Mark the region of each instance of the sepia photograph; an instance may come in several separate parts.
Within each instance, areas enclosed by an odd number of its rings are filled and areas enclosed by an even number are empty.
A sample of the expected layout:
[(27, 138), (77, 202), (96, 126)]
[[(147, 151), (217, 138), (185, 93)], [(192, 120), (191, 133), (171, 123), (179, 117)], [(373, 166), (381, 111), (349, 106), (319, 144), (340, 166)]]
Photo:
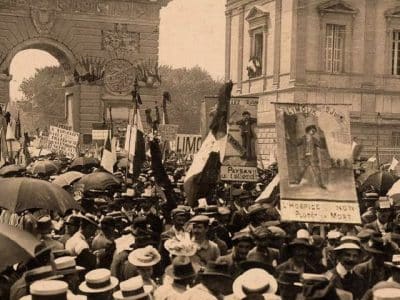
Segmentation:
[(366, 300), (400, 300), (400, 0), (0, 0), (0, 300)]

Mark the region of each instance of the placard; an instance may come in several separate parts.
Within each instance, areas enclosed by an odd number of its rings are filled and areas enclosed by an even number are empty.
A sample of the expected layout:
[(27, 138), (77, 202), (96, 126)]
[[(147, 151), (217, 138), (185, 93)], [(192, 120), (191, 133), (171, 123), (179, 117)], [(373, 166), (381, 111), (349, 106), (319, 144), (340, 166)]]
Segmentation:
[(227, 181), (250, 182), (257, 182), (259, 178), (257, 169), (256, 167), (226, 166), (222, 166), (221, 169), (221, 180)]
[(276, 117), (276, 127), (278, 142), (278, 158), (280, 182), (281, 210), (282, 221), (289, 221), (329, 223), (348, 223), (357, 224), (361, 223), (352, 165), (352, 142), (350, 134), (350, 122), (349, 105), (308, 104), (286, 103), (275, 103)]
[(92, 140), (97, 141), (105, 141), (107, 138), (110, 131), (107, 124), (103, 123), (92, 123)]
[(199, 150), (201, 146), (202, 142), (202, 136), (200, 135), (188, 134), (177, 134), (175, 141), (171, 143), (171, 149), (176, 152), (178, 152), (185, 155), (190, 154), (196, 154)]
[(50, 126), (50, 130), (48, 138), (48, 149), (56, 153), (63, 154), (68, 157), (72, 158), (76, 157), (77, 153), (77, 146), (79, 142), (79, 134), (80, 133), (53, 126)]
[(174, 141), (176, 138), (178, 131), (179, 125), (165, 124), (160, 124), (158, 129), (158, 133), (160, 136), (162, 141)]

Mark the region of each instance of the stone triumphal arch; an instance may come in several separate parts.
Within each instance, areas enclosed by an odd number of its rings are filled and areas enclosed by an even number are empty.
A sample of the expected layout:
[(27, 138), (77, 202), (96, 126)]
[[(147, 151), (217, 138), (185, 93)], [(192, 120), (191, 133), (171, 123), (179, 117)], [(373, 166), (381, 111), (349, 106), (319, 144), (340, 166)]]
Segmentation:
[(158, 99), (160, 92), (157, 87), (160, 80), (157, 70), (160, 15), (160, 9), (168, 4), (171, 0), (0, 0), (0, 103), (7, 103), (9, 99), (9, 85), (11, 78), (9, 71), (10, 64), (14, 56), (20, 51), (28, 49), (38, 49), (46, 51), (58, 59), (65, 72), (66, 103), (69, 108), (67, 119), (73, 129), (84, 134), (90, 134), (94, 123), (102, 120), (105, 107), (123, 107), (131, 104), (131, 92), (135, 79), (138, 79), (144, 105)]

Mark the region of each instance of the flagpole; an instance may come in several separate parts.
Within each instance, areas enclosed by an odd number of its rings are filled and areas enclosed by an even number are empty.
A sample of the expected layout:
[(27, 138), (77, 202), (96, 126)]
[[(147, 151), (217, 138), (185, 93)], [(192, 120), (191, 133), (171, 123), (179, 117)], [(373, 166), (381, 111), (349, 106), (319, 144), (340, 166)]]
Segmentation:
[(379, 112), (378, 111), (376, 118), (376, 127), (377, 131), (376, 138), (376, 155), (378, 171), (380, 168), (380, 162), (379, 151), (380, 133), (380, 118), (381, 116)]
[(136, 79), (135, 81), (132, 92), (132, 100), (134, 104), (133, 119), (129, 120), (129, 114), (128, 116), (128, 120), (131, 126), (130, 129), (129, 135), (128, 152), (127, 158), (128, 164), (125, 171), (125, 181), (127, 182), (129, 170), (129, 165), (130, 160), (129, 155), (130, 155), (131, 139), (132, 126), (134, 126), (136, 122), (137, 124), (136, 117), (138, 105), (137, 100), (137, 94), (138, 84)]

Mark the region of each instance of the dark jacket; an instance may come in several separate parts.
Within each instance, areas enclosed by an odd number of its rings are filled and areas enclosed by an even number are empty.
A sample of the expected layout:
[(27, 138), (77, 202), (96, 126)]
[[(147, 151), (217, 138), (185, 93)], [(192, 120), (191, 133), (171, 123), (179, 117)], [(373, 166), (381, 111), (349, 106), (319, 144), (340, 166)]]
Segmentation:
[(336, 269), (337, 268), (332, 268), (327, 274), (329, 279), (333, 282), (335, 287), (352, 293), (354, 300), (360, 300), (368, 289), (367, 282), (364, 277), (354, 271), (348, 278), (341, 278)]
[(384, 266), (378, 266), (374, 263), (373, 259), (371, 259), (367, 261), (359, 264), (354, 268), (354, 271), (361, 275), (366, 281), (368, 286), (369, 287), (375, 286), (374, 285), (379, 282), (387, 280), (390, 276), (391, 274), (390, 269), (383, 265)]

